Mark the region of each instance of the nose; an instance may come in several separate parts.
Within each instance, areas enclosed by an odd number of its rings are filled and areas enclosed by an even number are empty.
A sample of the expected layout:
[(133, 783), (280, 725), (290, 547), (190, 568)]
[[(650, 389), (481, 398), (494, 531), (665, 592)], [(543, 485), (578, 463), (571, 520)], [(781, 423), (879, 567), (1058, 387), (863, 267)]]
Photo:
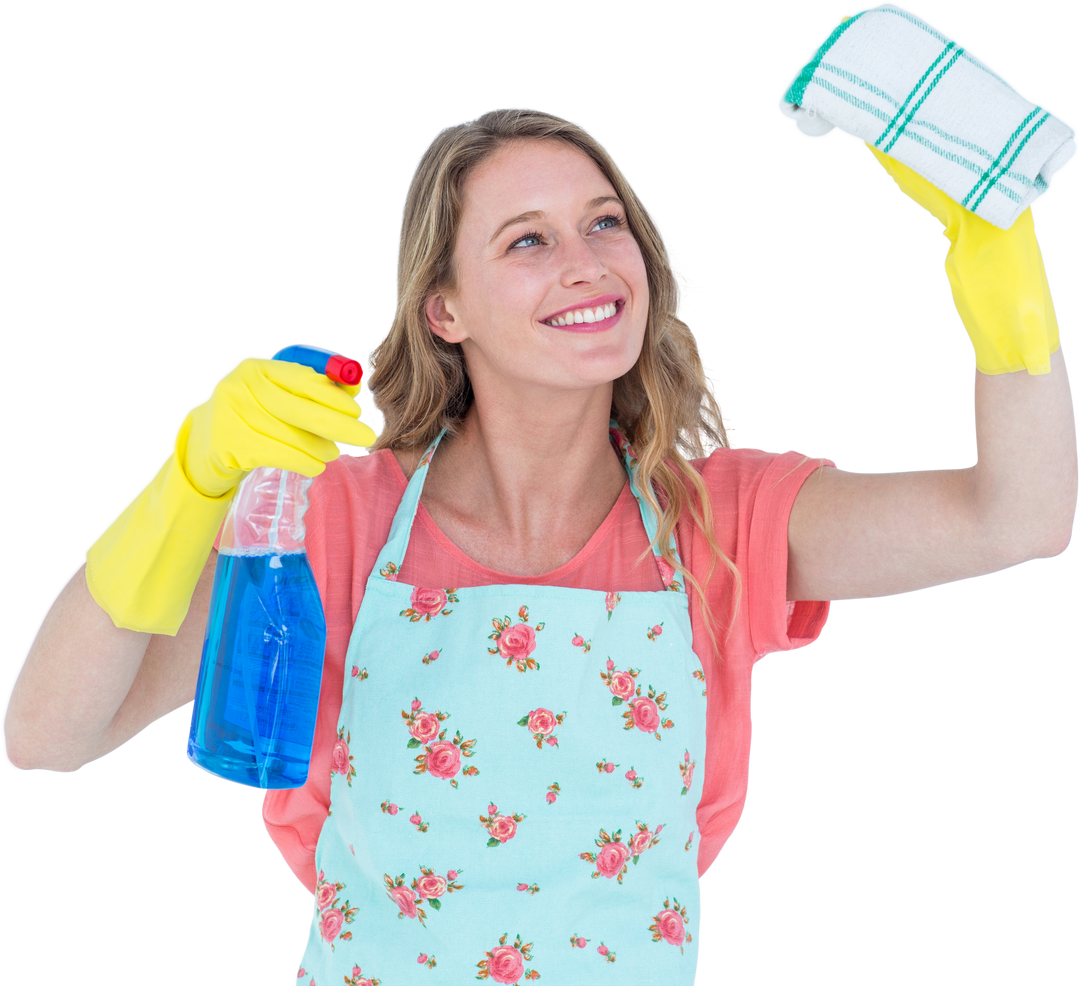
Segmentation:
[(562, 240), (561, 245), (562, 260), (561, 279), (563, 285), (567, 287), (583, 283), (593, 283), (601, 279), (607, 272), (606, 266), (585, 237), (576, 234)]

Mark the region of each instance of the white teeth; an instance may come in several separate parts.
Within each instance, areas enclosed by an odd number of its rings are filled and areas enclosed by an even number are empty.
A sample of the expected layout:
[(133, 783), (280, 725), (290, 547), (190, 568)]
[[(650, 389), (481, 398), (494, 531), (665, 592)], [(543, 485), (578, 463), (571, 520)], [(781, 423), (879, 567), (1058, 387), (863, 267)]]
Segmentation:
[(587, 308), (564, 313), (548, 320), (548, 324), (555, 326), (563, 326), (573, 324), (593, 323), (614, 316), (618, 310), (616, 302), (591, 309)]

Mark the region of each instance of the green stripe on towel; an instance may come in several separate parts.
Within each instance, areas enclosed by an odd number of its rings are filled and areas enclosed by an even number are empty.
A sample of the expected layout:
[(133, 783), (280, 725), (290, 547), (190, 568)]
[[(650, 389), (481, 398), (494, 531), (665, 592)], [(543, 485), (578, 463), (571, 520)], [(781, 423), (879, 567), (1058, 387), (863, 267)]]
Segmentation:
[(784, 97), (785, 101), (793, 105), (801, 105), (806, 86), (810, 81), (822, 59), (847, 29), (866, 13), (865, 11), (842, 21), (818, 50), (813, 59), (806, 65), (792, 84)]

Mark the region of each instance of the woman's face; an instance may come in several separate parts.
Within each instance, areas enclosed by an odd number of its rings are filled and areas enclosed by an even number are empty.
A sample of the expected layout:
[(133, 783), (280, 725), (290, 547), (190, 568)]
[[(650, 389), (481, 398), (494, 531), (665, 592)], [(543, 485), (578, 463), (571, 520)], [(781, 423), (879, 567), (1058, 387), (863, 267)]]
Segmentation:
[(428, 299), (428, 322), (444, 340), (462, 343), (474, 389), (480, 394), (488, 386), (521, 396), (541, 390), (581, 390), (609, 384), (632, 368), (641, 350), (649, 304), (646, 270), (639, 246), (627, 227), (625, 210), (613, 187), (589, 157), (560, 141), (520, 141), (504, 146), (474, 171), (465, 185), (461, 220), (455, 250), (456, 288)]

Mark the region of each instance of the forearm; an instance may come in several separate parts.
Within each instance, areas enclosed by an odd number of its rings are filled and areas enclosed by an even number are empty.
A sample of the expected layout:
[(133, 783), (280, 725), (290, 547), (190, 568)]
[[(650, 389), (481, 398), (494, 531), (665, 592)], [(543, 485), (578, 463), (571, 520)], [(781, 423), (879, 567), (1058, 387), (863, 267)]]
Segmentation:
[(971, 507), (976, 524), (989, 549), (1006, 565), (1059, 553), (1069, 543), (1077, 497), (1077, 450), (1073, 409), (1064, 358), (1060, 349), (1051, 355), (1051, 373), (1035, 375), (1023, 371), (993, 375), (976, 373), (975, 408), (978, 461), (974, 471)]

